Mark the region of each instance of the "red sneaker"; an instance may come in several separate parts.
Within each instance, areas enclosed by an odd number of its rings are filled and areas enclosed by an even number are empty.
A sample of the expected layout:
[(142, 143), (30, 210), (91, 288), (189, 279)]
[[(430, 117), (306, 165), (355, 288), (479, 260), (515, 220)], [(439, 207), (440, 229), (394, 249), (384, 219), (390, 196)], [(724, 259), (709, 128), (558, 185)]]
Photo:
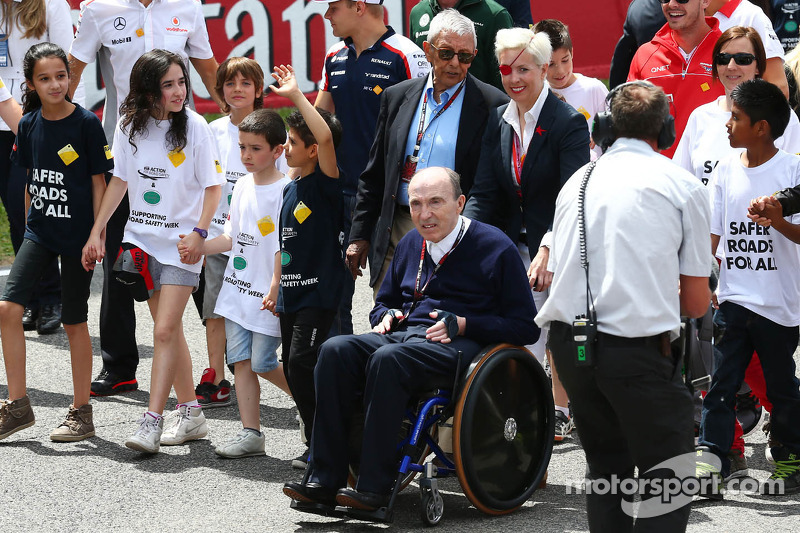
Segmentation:
[(203, 408), (225, 407), (231, 404), (231, 383), (223, 378), (218, 385), (214, 385), (216, 374), (215, 370), (211, 368), (206, 368), (203, 372), (200, 382), (195, 390), (197, 400)]

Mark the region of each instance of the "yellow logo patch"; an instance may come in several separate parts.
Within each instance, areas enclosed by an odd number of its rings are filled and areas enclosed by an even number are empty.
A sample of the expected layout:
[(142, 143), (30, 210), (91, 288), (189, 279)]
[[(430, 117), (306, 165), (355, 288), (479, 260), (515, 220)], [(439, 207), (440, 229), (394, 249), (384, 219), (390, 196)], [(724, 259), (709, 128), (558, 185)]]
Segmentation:
[(136, 33), (137, 37), (142, 37), (144, 34), (144, 30), (141, 28), (140, 28), (136, 30)]
[(292, 213), (301, 225), (309, 216), (312, 212), (301, 200)]
[(179, 151), (173, 150), (168, 153), (168, 157), (174, 167), (178, 167), (185, 161), (186, 157), (182, 150)]
[(591, 119), (591, 116), (587, 110), (582, 106), (581, 106), (576, 110), (580, 113), (585, 117), (587, 121)]
[(57, 152), (60, 158), (61, 158), (65, 165), (69, 165), (76, 160), (79, 156), (72, 146), (68, 144)]
[(382, 93), (383, 91), (383, 90), (380, 86), (376, 85), (373, 89), (373, 92), (378, 95)]
[(257, 221), (258, 227), (260, 232), (263, 237), (271, 233), (275, 230), (275, 225), (269, 214)]
[(2, 88), (6, 87), (6, 86), (3, 81), (4, 80), (0, 79), (0, 88)]
[(217, 174), (218, 173), (222, 173), (222, 168), (218, 160), (217, 160), (214, 161)]
[(710, 87), (708, 83), (707, 82), (703, 82), (700, 86), (703, 92), (710, 90)]
[(108, 145), (105, 145), (104, 148), (105, 155), (107, 160), (109, 160), (113, 158), (113, 155), (111, 150)]

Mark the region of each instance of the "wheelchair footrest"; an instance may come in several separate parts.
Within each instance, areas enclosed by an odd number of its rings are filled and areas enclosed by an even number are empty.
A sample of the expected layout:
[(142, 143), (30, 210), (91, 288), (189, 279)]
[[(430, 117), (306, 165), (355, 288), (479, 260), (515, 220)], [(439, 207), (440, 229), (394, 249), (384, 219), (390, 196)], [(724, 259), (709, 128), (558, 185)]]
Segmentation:
[(293, 499), (289, 507), (298, 511), (329, 517), (336, 517), (340, 518), (345, 517), (345, 512), (338, 510), (341, 508), (319, 503), (301, 502)]
[(337, 506), (336, 511), (350, 518), (365, 521), (372, 522), (391, 523), (393, 520), (393, 511), (387, 507), (382, 507), (373, 511), (360, 510), (351, 507)]

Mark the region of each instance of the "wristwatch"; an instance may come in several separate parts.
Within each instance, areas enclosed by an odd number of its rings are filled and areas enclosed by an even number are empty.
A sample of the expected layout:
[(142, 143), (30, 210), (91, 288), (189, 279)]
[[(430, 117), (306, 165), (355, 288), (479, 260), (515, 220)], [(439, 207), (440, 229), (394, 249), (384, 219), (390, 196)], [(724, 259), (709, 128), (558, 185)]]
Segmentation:
[(208, 235), (208, 231), (207, 230), (196, 227), (195, 228), (194, 226), (193, 231), (197, 233), (204, 239), (206, 239)]

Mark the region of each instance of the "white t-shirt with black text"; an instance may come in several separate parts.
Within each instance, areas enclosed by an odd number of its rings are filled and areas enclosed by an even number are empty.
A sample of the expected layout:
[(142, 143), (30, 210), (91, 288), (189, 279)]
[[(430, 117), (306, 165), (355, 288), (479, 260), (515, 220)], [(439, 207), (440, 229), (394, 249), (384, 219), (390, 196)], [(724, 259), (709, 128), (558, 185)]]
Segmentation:
[[(684, 133), (673, 156), (673, 161), (707, 183), (713, 170), (719, 162), (732, 154), (742, 154), (744, 148), (731, 148), (725, 124), (730, 119), (730, 112), (724, 111), (719, 105), (726, 97), (722, 96), (716, 100), (696, 108), (690, 116)], [(800, 153), (800, 123), (795, 113), (790, 113), (789, 123), (783, 135), (775, 140), (775, 146), (789, 153)]]
[[(226, 182), (223, 186), (221, 199), (208, 230), (208, 239), (214, 238), (222, 234), (232, 199), (233, 191), (236, 183), (240, 178), (248, 173), (241, 161), (239, 146), (239, 130), (231, 121), (228, 115), (211, 122), (210, 127), (215, 138), (219, 156), (219, 160), (222, 167)], [(222, 253), (227, 256), (226, 252)]]
[[(800, 247), (773, 229), (761, 227), (747, 218), (747, 209), (751, 199), (800, 184), (800, 157), (779, 150), (768, 162), (753, 168), (744, 167), (739, 154), (733, 154), (719, 162), (709, 184), (712, 214), (710, 233), (721, 236), (716, 255), (721, 260), (719, 285), (717, 292), (719, 302), (731, 301), (783, 326), (792, 327), (800, 324)], [(800, 213), (786, 218), (793, 224), (800, 224)]]
[(192, 265), (181, 263), (177, 248), (180, 234), (189, 235), (200, 220), (206, 187), (224, 184), (224, 177), (218, 161), (213, 136), (205, 119), (190, 109), (185, 109), (188, 116), (187, 131), (187, 144), (181, 152), (169, 151), (166, 147), (166, 134), (170, 124), (169, 120), (157, 121), (151, 118), (145, 131), (134, 140), (138, 148), (135, 153), (119, 123), (116, 127), (113, 149), (115, 164), (114, 175), (127, 182), (130, 212), (122, 241), (137, 245), (160, 262), (197, 273), (201, 271), (202, 261)]
[(269, 185), (255, 185), (252, 174), (247, 174), (239, 180), (233, 192), (228, 218), (223, 232), (232, 239), (232, 247), (216, 306), (215, 313), (233, 321), (249, 331), (277, 337), (281, 336), (279, 319), (266, 310), (261, 310), (263, 297), (268, 293), (273, 274), (275, 254), (280, 250), (278, 231), (284, 188), (291, 180), (285, 177)]

